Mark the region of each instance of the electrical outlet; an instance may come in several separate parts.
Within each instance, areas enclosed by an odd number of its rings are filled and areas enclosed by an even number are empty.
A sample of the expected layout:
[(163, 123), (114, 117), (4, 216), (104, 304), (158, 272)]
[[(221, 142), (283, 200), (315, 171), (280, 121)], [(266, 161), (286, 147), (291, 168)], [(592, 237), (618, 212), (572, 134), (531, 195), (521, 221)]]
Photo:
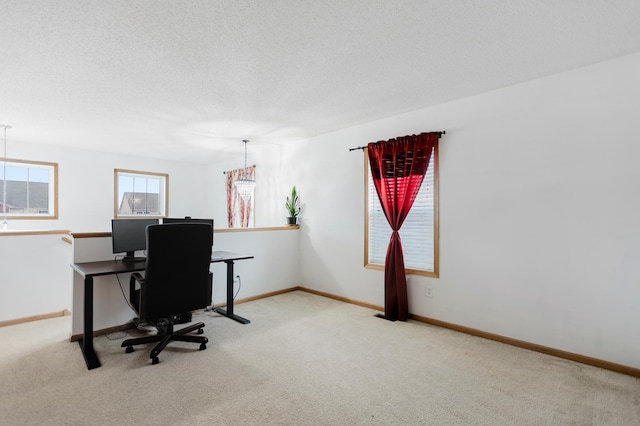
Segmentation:
[(433, 298), (433, 290), (431, 286), (427, 285), (425, 288), (425, 294), (427, 298)]

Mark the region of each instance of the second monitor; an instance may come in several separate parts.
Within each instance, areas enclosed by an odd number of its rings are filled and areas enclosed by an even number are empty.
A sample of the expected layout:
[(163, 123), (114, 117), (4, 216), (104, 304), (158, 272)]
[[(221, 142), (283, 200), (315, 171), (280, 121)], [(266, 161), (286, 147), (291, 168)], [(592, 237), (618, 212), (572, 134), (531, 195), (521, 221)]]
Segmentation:
[[(213, 232), (214, 224), (214, 220), (212, 219), (202, 219), (194, 218), (187, 216), (183, 218), (163, 218), (162, 221), (163, 225), (165, 223), (206, 223), (210, 224), (212, 229), (212, 234)], [(213, 243), (213, 236), (212, 238), (212, 245)]]

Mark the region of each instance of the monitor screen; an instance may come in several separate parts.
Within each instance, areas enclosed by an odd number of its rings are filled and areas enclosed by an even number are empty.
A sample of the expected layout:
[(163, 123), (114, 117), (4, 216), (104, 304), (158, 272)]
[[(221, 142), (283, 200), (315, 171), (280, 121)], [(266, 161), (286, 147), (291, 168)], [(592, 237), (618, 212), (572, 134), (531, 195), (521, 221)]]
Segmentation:
[[(212, 233), (213, 231), (214, 223), (214, 219), (203, 219), (193, 218), (189, 216), (182, 218), (163, 218), (162, 222), (163, 224), (168, 223), (187, 223), (191, 222), (192, 223), (206, 223), (210, 224), (212, 228)], [(212, 237), (212, 245), (213, 243), (213, 235)]]
[(145, 257), (139, 258), (135, 258), (135, 251), (146, 249), (146, 226), (159, 223), (159, 219), (148, 219), (112, 219), (112, 241), (113, 253), (126, 253), (122, 261), (131, 262), (145, 260)]

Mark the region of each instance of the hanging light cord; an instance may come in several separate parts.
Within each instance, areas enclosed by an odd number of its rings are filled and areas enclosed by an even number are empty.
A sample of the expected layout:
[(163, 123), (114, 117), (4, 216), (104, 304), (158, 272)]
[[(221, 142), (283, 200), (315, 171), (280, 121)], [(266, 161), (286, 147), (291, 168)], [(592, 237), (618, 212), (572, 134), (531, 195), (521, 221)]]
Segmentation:
[(245, 160), (244, 164), (243, 177), (244, 175), (246, 179), (247, 160), (247, 143), (250, 141), (248, 140), (243, 140), (244, 144), (245, 152)]

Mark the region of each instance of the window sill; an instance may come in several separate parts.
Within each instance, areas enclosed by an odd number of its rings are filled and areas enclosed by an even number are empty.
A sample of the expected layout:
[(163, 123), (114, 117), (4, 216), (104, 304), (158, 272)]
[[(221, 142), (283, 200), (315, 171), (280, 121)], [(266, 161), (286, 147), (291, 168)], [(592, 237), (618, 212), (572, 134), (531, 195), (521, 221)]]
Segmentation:
[[(420, 270), (415, 269), (405, 268), (405, 273), (408, 275), (416, 275), (430, 277), (435, 278), (439, 278), (439, 276), (436, 272)], [(376, 264), (365, 264), (364, 267), (368, 269), (380, 270), (384, 271), (384, 265)]]
[[(271, 231), (281, 231), (296, 230), (301, 227), (298, 225), (292, 225), (290, 226), (272, 227), (250, 228), (215, 228), (214, 233), (250, 232)], [(90, 238), (111, 237), (111, 232), (93, 232), (75, 233), (71, 232), (70, 235), (74, 238)]]
[(240, 232), (250, 232), (273, 231), (281, 231), (296, 230), (301, 227), (298, 225), (288, 225), (286, 226), (272, 227), (236, 228), (228, 228), (214, 229), (214, 233)]

